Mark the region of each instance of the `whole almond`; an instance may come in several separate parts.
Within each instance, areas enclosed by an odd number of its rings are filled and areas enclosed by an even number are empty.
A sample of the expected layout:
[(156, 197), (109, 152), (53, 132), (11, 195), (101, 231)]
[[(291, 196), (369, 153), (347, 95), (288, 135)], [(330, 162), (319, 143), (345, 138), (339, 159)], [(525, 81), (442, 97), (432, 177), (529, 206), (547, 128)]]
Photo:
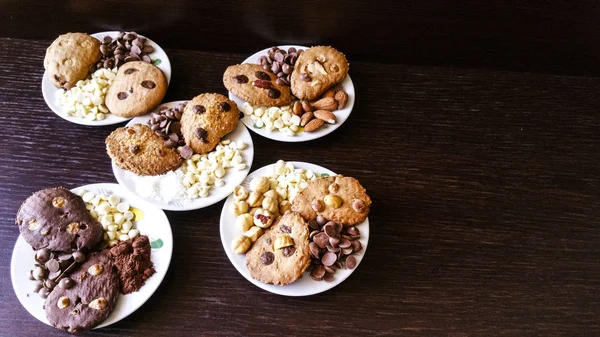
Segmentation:
[(301, 101), (301, 105), (304, 112), (312, 112), (313, 110), (311, 105), (306, 101)]
[(335, 94), (335, 99), (338, 103), (337, 109), (340, 110), (344, 108), (346, 104), (348, 99), (348, 95), (345, 91), (341, 90)]
[(335, 90), (333, 89), (329, 89), (328, 91), (324, 93), (322, 97), (325, 98), (329, 97), (330, 98), (334, 98), (335, 94)]
[(327, 110), (332, 111), (337, 109), (338, 107), (338, 103), (335, 99), (330, 97), (326, 97), (312, 103), (312, 107), (317, 110)]
[(320, 119), (316, 118), (314, 119), (313, 119), (305, 125), (304, 130), (304, 131), (308, 132), (312, 132), (315, 131), (321, 127), (324, 123), (324, 121)]
[(293, 105), (293, 109), (292, 109), (294, 114), (298, 116), (301, 116), (303, 113), (303, 111), (301, 103), (299, 101), (295, 101)]
[(309, 121), (313, 119), (313, 112), (309, 112), (311, 111), (307, 112), (306, 112), (302, 115), (300, 123), (300, 126), (306, 126), (306, 125)]
[(317, 110), (313, 112), (314, 116), (315, 117), (324, 121), (330, 124), (335, 124), (337, 120), (335, 116), (331, 111), (325, 110)]

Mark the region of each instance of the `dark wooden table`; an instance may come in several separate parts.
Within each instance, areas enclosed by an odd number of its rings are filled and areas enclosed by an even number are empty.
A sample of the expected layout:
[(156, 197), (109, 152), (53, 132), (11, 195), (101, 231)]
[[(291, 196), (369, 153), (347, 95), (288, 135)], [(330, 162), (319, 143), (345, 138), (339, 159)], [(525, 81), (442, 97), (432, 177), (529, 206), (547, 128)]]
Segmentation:
[[(374, 202), (370, 215), (371, 239), (364, 261), (349, 279), (328, 292), (304, 298), (290, 298), (265, 292), (244, 279), (229, 262), (219, 238), (219, 217), (223, 202), (192, 212), (167, 212), (174, 234), (174, 254), (167, 277), (152, 298), (131, 316), (114, 325), (83, 335), (222, 335), (226, 336), (425, 335), (479, 336), (484, 335), (600, 335), (600, 114), (600, 79), (507, 72), (352, 62), (351, 71), (357, 94), (356, 104), (349, 120), (330, 136), (306, 143), (278, 143), (253, 134), (255, 150), (254, 169), (281, 159), (312, 162), (361, 180)], [(70, 188), (95, 182), (115, 182), (103, 140), (117, 126), (87, 127), (69, 123), (52, 113), (43, 100), (40, 88), (44, 51), (50, 41), (0, 38), (0, 156), (0, 282), (0, 336), (62, 336), (67, 335), (34, 319), (19, 303), (10, 284), (10, 258), (19, 231), (13, 221), (20, 203), (35, 190), (60, 185)], [(247, 55), (167, 49), (174, 70), (166, 101), (188, 99), (202, 92), (226, 92), (220, 79), (226, 66), (242, 61)]]

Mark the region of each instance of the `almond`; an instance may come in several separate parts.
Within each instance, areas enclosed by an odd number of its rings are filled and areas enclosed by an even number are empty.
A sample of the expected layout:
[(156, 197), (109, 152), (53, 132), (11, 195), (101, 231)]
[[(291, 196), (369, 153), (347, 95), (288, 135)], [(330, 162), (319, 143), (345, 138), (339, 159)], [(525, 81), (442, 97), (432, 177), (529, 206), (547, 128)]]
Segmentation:
[(333, 98), (329, 97), (326, 97), (312, 103), (312, 107), (317, 110), (327, 110), (331, 111), (336, 110), (338, 106), (338, 102)]
[(348, 95), (345, 91), (341, 90), (335, 94), (335, 99), (338, 103), (337, 109), (340, 110), (344, 108), (346, 104), (348, 99)]
[(301, 101), (301, 105), (304, 112), (312, 112), (313, 110), (311, 104), (306, 101)]
[(321, 127), (324, 123), (324, 121), (320, 119), (316, 118), (314, 119), (313, 119), (305, 125), (304, 130), (304, 131), (308, 132), (312, 132), (315, 131)]
[(330, 98), (334, 98), (334, 97), (336, 93), (334, 89), (332, 89), (328, 90), (328, 91), (324, 93), (322, 97), (324, 98), (328, 97)]
[(295, 101), (293, 105), (293, 113), (296, 115), (301, 116), (303, 113), (302, 105), (301, 105), (300, 101)]
[(335, 116), (331, 111), (325, 110), (317, 110), (313, 112), (314, 116), (315, 117), (324, 121), (330, 124), (335, 124), (337, 120)]
[(300, 123), (300, 126), (306, 126), (306, 125), (309, 121), (313, 119), (313, 112), (309, 112), (311, 111), (307, 112), (306, 112), (302, 115)]

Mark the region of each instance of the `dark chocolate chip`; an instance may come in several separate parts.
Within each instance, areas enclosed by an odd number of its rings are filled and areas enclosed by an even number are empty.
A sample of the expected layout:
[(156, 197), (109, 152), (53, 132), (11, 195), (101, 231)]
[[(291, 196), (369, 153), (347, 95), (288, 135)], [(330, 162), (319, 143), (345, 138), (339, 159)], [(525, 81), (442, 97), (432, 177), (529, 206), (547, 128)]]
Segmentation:
[(85, 262), (86, 258), (85, 254), (84, 254), (81, 252), (73, 252), (73, 254), (72, 255), (76, 263), (81, 263)]
[(201, 114), (205, 112), (206, 110), (206, 108), (204, 106), (200, 105), (195, 105), (193, 108), (193, 112), (196, 114)]
[(320, 256), (320, 250), (316, 243), (312, 242), (309, 243), (309, 248), (312, 254), (315, 258), (319, 258)]
[(41, 263), (43, 263), (47, 262), (50, 258), (51, 253), (50, 249), (46, 248), (44, 248), (37, 251), (35, 256), (35, 260)]
[(118, 99), (121, 100), (125, 100), (128, 96), (129, 95), (125, 92), (119, 92), (117, 95)]
[(138, 71), (138, 69), (134, 68), (128, 68), (130, 69), (126, 69), (124, 72), (124, 74), (128, 75)]
[(286, 233), (288, 234), (292, 232), (291, 228), (285, 224), (281, 226), (280, 229), (281, 232)]
[(353, 256), (349, 256), (346, 261), (346, 265), (347, 269), (354, 269), (356, 266), (357, 262), (355, 257)]
[(322, 279), (325, 275), (326, 272), (323, 266), (316, 266), (311, 273), (311, 276), (313, 276), (318, 279)]
[(138, 145), (131, 145), (129, 149), (129, 150), (132, 154), (136, 154), (140, 152), (140, 146)]
[(74, 281), (70, 278), (62, 278), (64, 279), (60, 280), (58, 284), (60, 288), (64, 289), (68, 289), (72, 287), (74, 285)]
[(326, 248), (327, 245), (329, 241), (328, 236), (324, 233), (318, 233), (318, 234), (314, 236), (313, 240), (317, 245), (320, 248)]
[(326, 255), (325, 253), (321, 259), (321, 262), (326, 266), (330, 266), (334, 264), (336, 262), (337, 258), (336, 254), (332, 252), (327, 252)]
[(208, 134), (206, 130), (201, 127), (200, 127), (195, 130), (194, 134), (200, 141), (204, 143), (208, 143), (207, 139), (206, 138)]
[(218, 104), (219, 109), (223, 112), (226, 112), (231, 110), (231, 105), (227, 102), (222, 102)]
[(286, 257), (290, 257), (291, 256), (295, 253), (296, 249), (296, 248), (292, 246), (290, 246), (282, 248), (282, 255)]
[(39, 291), (39, 295), (42, 299), (46, 299), (48, 296), (50, 292), (51, 291), (46, 288), (41, 288)]
[(271, 88), (273, 89), (269, 89), (268, 94), (269, 97), (275, 99), (279, 98), (281, 96), (281, 92), (277, 89)]
[(319, 229), (319, 225), (317, 221), (313, 219), (312, 219), (308, 221), (308, 226), (312, 229)]
[(183, 146), (181, 150), (181, 156), (185, 159), (189, 159), (191, 158), (193, 154), (193, 150), (188, 146), (186, 145), (187, 146)]
[(328, 282), (332, 282), (334, 278), (334, 274), (332, 273), (326, 273), (323, 279), (324, 279), (324, 281)]
[(60, 270), (60, 266), (58, 261), (53, 259), (51, 260), (49, 260), (46, 264), (46, 269), (47, 267), (49, 271), (53, 273), (58, 271)]
[(238, 84), (241, 84), (248, 83), (249, 80), (247, 76), (243, 75), (237, 75), (239, 76), (235, 76), (234, 79)]
[(320, 215), (318, 215), (316, 219), (317, 223), (321, 226), (325, 225), (328, 222), (326, 218)]
[(141, 86), (148, 89), (154, 89), (156, 86), (155, 82), (148, 80), (146, 80), (141, 82)]
[(274, 255), (272, 252), (266, 252), (262, 254), (261, 259), (261, 263), (264, 265), (269, 265), (273, 263), (274, 261), (275, 256)]
[(265, 72), (260, 71), (256, 71), (255, 74), (255, 75), (258, 79), (270, 81), (271, 79), (271, 77)]

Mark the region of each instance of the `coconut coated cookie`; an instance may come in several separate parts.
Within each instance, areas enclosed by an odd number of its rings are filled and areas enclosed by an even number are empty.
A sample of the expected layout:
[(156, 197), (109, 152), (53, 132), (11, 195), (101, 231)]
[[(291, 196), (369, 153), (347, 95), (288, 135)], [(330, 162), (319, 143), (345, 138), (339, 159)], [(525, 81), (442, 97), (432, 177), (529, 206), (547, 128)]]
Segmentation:
[(290, 77), (292, 94), (303, 100), (313, 100), (318, 98), (330, 88), (344, 80), (348, 73), (349, 67), (348, 61), (344, 55), (333, 47), (325, 46), (316, 46), (305, 50), (298, 58), (293, 71)]
[(100, 46), (100, 42), (96, 39), (84, 33), (68, 33), (59, 36), (46, 51), (44, 62), (44, 67), (48, 72), (49, 77), (51, 81), (56, 87), (68, 89), (74, 87), (79, 80), (83, 80), (87, 77), (90, 67), (98, 61), (101, 57)]
[(276, 77), (273, 73), (265, 71), (260, 65), (254, 64), (240, 64), (227, 67), (223, 77), (223, 83), (228, 90), (241, 99), (255, 106), (265, 106), (269, 107), (276, 106), (283, 106), (291, 103), (293, 99), (289, 87), (285, 85), (280, 85), (276, 83)]

